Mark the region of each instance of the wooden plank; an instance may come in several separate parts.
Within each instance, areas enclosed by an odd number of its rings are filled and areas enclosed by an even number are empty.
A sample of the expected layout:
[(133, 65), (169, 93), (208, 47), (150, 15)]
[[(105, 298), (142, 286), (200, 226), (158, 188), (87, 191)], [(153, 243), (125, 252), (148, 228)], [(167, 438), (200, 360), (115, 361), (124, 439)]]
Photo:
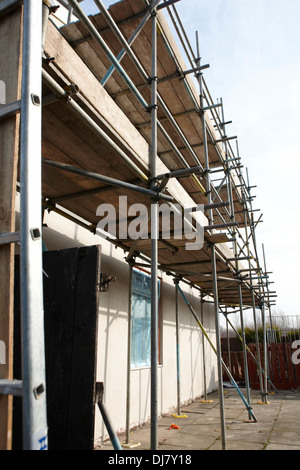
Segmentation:
[[(43, 151), (46, 150), (46, 154), (43, 153), (43, 157), (49, 158), (47, 150), (47, 140), (54, 145), (69, 157), (65, 160), (60, 161), (79, 167), (84, 162), (85, 168), (98, 173), (109, 176), (113, 171), (118, 179), (126, 178), (133, 179), (137, 176), (121, 161), (116, 164), (118, 157), (115, 151), (112, 150), (105, 141), (100, 140), (99, 136), (95, 135), (84, 122), (78, 120), (78, 117), (71, 112), (66, 105), (60, 103), (51, 106), (47, 109), (43, 108)], [(105, 158), (107, 155), (111, 155), (109, 159)]]
[(73, 349), (68, 425), (68, 436), (67, 449), (74, 450), (93, 450), (94, 444), (94, 418), (95, 406), (94, 402), (96, 378), (96, 371), (98, 308), (100, 285), (100, 247), (94, 246), (81, 248), (78, 253), (77, 274), (77, 281), (75, 299)]
[(148, 145), (142, 138), (136, 129), (131, 125), (129, 120), (114, 102), (93, 74), (67, 42), (51, 23), (48, 24), (47, 35), (45, 46), (46, 55), (56, 58), (55, 63), (55, 68), (62, 70), (64, 75), (73, 83), (79, 87), (80, 91), (91, 104), (96, 108), (99, 113), (100, 125), (107, 133), (113, 130), (114, 134), (113, 138), (118, 144), (131, 149), (132, 155), (132, 160), (144, 169), (148, 162)]
[[(258, 378), (258, 370), (256, 362), (250, 353), (249, 352), (247, 358), (248, 364), (249, 380), (251, 387), (252, 388), (256, 389), (257, 388)], [(250, 350), (254, 357), (256, 357), (256, 348), (255, 344), (248, 344), (249, 350)]]
[(284, 344), (282, 343), (278, 343), (277, 346), (277, 350), (279, 363), (280, 371), (280, 380), (281, 386), (288, 384), (288, 381), (286, 368), (285, 357), (284, 348)]
[(277, 352), (276, 343), (271, 343), (270, 346), (271, 357), (270, 364), (270, 373), (271, 379), (274, 384), (280, 384), (279, 367), (278, 363)]
[(245, 369), (244, 356), (242, 351), (239, 356), (240, 368), (240, 380), (245, 380)]
[(232, 368), (231, 373), (233, 377), (235, 380), (239, 380), (239, 370), (238, 357), (238, 353), (234, 351), (232, 351), (231, 354), (231, 364)]
[[(190, 110), (194, 102), (182, 81), (176, 79), (165, 83), (159, 84), (159, 90), (164, 99), (168, 104), (172, 113)], [(158, 37), (159, 42), (158, 61), (159, 76), (164, 77), (174, 73), (178, 63), (183, 61), (178, 59), (178, 51), (173, 43), (171, 49), (169, 46), (170, 35), (166, 28), (166, 24), (163, 24), (163, 32), (160, 30)], [(137, 56), (142, 63), (145, 70), (150, 74), (151, 66), (151, 28), (148, 23), (134, 43), (132, 47)], [(86, 48), (86, 43), (80, 45), (76, 48), (83, 59), (96, 74), (101, 79), (103, 72), (97, 73), (96, 69), (99, 68), (99, 63), (107, 61), (103, 52), (95, 43), (93, 40), (89, 40), (90, 49)], [(136, 105), (136, 99), (129, 94), (119, 95), (116, 99), (118, 104), (131, 119), (133, 123), (137, 124), (143, 121), (142, 115)], [(191, 143), (198, 143), (202, 132), (202, 125), (201, 120), (197, 115), (193, 121), (190, 119), (185, 120), (182, 128), (184, 133), (191, 138)], [(126, 55), (122, 62), (123, 67), (128, 71), (134, 82), (138, 85), (144, 82), (135, 69), (130, 59)], [(110, 31), (105, 30), (102, 34), (116, 56), (120, 49), (120, 45), (114, 34)], [(116, 8), (110, 9), (117, 21), (125, 16), (132, 16), (128, 9), (128, 2), (122, 2), (122, 5), (118, 4)], [(116, 79), (121, 87), (126, 92), (127, 86), (119, 79), (117, 72), (109, 81), (106, 87), (109, 92), (113, 94), (117, 91), (114, 86)], [(133, 19), (119, 26), (126, 37), (130, 36), (138, 23)], [(68, 26), (63, 29), (63, 34), (71, 39), (74, 34), (74, 26)], [(149, 98), (149, 90), (144, 86), (139, 89), (147, 101)], [(99, 27), (103, 29), (103, 18), (99, 15), (94, 18)], [(173, 129), (167, 129), (175, 142), (177, 138), (176, 134)], [(199, 100), (199, 92), (193, 89), (193, 93), (195, 101)], [(91, 49), (95, 50), (98, 60), (92, 59), (91, 54)], [(81, 30), (82, 35), (86, 34), (84, 27), (78, 23), (78, 30)], [(149, 143), (149, 133), (142, 131), (141, 132)], [(203, 149), (198, 149), (199, 157), (203, 160)], [(138, 8), (143, 8), (143, 4), (139, 2)], [(146, 121), (150, 120), (148, 116), (144, 115)], [(133, 8), (137, 7), (135, 3), (131, 7)], [(210, 149), (215, 152), (214, 148)]]
[(292, 360), (292, 354), (291, 343), (287, 342), (288, 343), (284, 343), (284, 349), (286, 362), (287, 376), (288, 381), (290, 385), (290, 389), (296, 387), (296, 382), (295, 378), (293, 365)]
[[(19, 127), (19, 116), (15, 116), (0, 122), (0, 233), (13, 232), (15, 228), (15, 197), (17, 174)], [(11, 14), (0, 19), (0, 80), (5, 83), (6, 99), (7, 104), (19, 100), (21, 95), (21, 52), (22, 30), (22, 8), (20, 7)], [(0, 364), (0, 379), (12, 379), (13, 369), (13, 317), (14, 261), (14, 244), (0, 246), (0, 340), (4, 341), (6, 349), (6, 364)], [(12, 397), (1, 395), (0, 400), (0, 450), (11, 449), (12, 441)]]
[[(14, 265), (15, 274), (14, 291), (14, 312), (13, 351), (13, 378), (18, 380), (22, 379), (21, 347), (21, 322), (20, 289), (20, 256), (16, 254)], [(15, 397), (13, 399), (13, 425), (12, 448), (14, 450), (22, 450), (23, 444), (22, 420), (20, 418), (22, 415), (22, 397)], [(18, 432), (14, 431), (18, 428)]]
[[(229, 368), (228, 355), (230, 354), (226, 351), (222, 351), (222, 358), (224, 362), (227, 367), (228, 368)], [(223, 367), (223, 380), (226, 381), (228, 380), (227, 374), (226, 373)]]

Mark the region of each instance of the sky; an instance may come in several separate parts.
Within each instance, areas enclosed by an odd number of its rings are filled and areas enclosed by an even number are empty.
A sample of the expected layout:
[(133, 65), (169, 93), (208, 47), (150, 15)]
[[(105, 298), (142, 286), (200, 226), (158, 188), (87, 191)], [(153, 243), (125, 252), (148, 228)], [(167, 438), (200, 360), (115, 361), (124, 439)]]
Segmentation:
[[(244, 166), (243, 173), (246, 178), (247, 167), (251, 186), (258, 186), (251, 191), (254, 196), (253, 208), (261, 210), (263, 222), (257, 226), (256, 234), (261, 263), (263, 267), (262, 244), (265, 251), (267, 271), (271, 272), (269, 280), (275, 283), (270, 285), (270, 290), (276, 290), (276, 307), (272, 307), (272, 315), (300, 315), (300, 310), (298, 293), (300, 277), (298, 269), (300, 265), (300, 222), (298, 216), (300, 205), (299, 189), (300, 161), (300, 30), (299, 26), (300, 0), (213, 0), (181, 0), (175, 5), (193, 48), (196, 47), (195, 35), (198, 30), (202, 64), (210, 64), (210, 68), (204, 71), (204, 77), (214, 101), (223, 98), (225, 121), (233, 121), (227, 128), (227, 135), (238, 136), (239, 152)], [(84, 0), (82, 5), (88, 14), (98, 12), (93, 0)], [(106, 7), (115, 2), (103, 0)]]

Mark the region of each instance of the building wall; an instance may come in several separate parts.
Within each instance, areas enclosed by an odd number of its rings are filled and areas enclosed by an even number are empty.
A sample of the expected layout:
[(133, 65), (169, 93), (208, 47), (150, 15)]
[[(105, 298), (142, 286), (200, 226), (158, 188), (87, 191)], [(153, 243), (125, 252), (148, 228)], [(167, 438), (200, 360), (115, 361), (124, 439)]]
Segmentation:
[[(121, 432), (125, 430), (126, 416), (127, 357), (128, 278), (129, 268), (123, 251), (100, 237), (95, 235), (54, 213), (45, 213), (43, 236), (48, 250), (61, 249), (85, 245), (101, 245), (101, 272), (116, 277), (115, 282), (111, 283), (108, 291), (100, 294), (97, 369), (96, 381), (104, 382), (104, 400), (115, 430)], [(161, 304), (161, 363), (158, 370), (158, 409), (161, 414), (177, 409), (177, 387), (175, 307), (175, 288), (172, 278), (160, 272), (162, 279)], [(187, 403), (202, 395), (204, 391), (202, 353), (202, 333), (180, 295), (179, 296), (180, 339), (181, 403)], [(150, 420), (150, 368), (131, 370), (131, 408), (130, 421), (132, 427)], [(207, 390), (211, 391), (217, 388), (217, 363), (215, 355), (205, 340), (207, 381)], [(215, 341), (214, 315), (212, 304), (205, 304), (204, 313), (204, 324), (212, 340)], [(95, 441), (99, 442), (108, 437), (98, 408), (96, 408)], [(181, 284), (183, 290), (200, 317), (200, 303), (199, 294), (188, 286)]]

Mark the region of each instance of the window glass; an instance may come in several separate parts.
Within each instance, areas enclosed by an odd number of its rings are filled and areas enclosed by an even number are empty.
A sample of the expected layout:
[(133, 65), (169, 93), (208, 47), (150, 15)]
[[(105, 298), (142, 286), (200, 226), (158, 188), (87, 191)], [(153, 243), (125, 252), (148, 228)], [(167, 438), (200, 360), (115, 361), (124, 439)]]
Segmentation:
[[(132, 325), (131, 348), (131, 366), (134, 368), (143, 367), (147, 367), (151, 365), (151, 276), (148, 274), (142, 271), (134, 269), (132, 277)], [(160, 281), (158, 281), (158, 291), (160, 296)]]

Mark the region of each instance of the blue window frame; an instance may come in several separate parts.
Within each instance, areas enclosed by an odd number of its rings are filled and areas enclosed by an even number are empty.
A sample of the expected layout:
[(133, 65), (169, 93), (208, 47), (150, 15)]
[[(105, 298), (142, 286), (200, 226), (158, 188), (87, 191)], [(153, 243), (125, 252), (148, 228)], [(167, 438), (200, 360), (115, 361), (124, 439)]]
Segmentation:
[[(140, 270), (134, 269), (132, 277), (132, 316), (131, 351), (131, 368), (149, 367), (151, 364), (151, 276), (148, 274)], [(158, 280), (158, 291), (160, 297), (160, 280)]]

